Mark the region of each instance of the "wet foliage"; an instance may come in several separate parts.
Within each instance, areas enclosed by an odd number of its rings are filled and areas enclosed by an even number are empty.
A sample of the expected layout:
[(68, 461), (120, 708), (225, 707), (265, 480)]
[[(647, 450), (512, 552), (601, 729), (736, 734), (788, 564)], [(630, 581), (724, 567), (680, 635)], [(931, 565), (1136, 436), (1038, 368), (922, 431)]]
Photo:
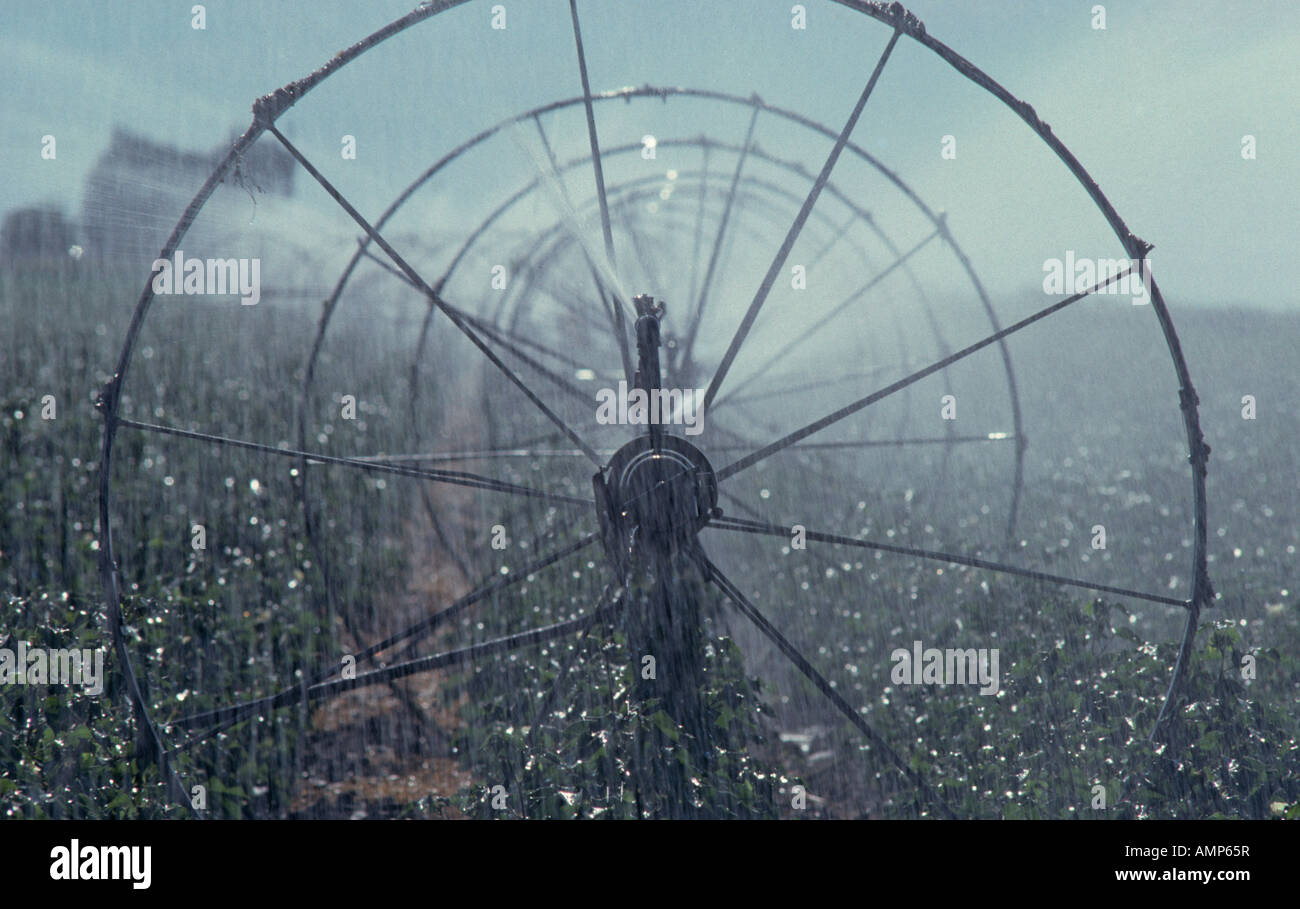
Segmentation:
[[(1173, 665), (1178, 615), (1043, 585), (838, 551), (801, 561), (785, 547), (745, 550), (706, 535), (706, 548), (826, 672), (876, 729), (961, 817), (1300, 817), (1300, 764), (1296, 728), (1300, 689), (1300, 633), (1293, 590), (1295, 489), (1272, 486), (1265, 505), (1231, 477), (1247, 461), (1268, 479), (1287, 476), (1286, 439), (1213, 440), (1226, 476), (1212, 518), (1213, 572), (1222, 597), (1204, 616), (1184, 696), (1160, 743), (1148, 740)], [(188, 714), (279, 690), (402, 624), (400, 594), (415, 589), (413, 615), (444, 606), (465, 589), (433, 571), (449, 560), (429, 529), (417, 481), (346, 472), (302, 476), (296, 460), (123, 431), (115, 455), (114, 534), (123, 571), (128, 646), (183, 781), (206, 788), (206, 817), (303, 817), (302, 791), (334, 741), (318, 708), (273, 711), (189, 748), (174, 721)], [(935, 813), (910, 783), (796, 677), (752, 642), (715, 592), (701, 590), (704, 683), (698, 695), (703, 726), (684, 728), (643, 680), (641, 658), (618, 623), (437, 674), (431, 709), (462, 776), (457, 784), (385, 801), (383, 814), (396, 817), (913, 817)], [(3, 277), (0, 312), (11, 326), (0, 365), (0, 644), (105, 649), (105, 693), (53, 686), (0, 686), (0, 806), (8, 817), (187, 817), (197, 812), (169, 801), (132, 712), (109, 636), (98, 570), (99, 420), (92, 403), (118, 350), (131, 281), (64, 271)], [(187, 321), (170, 312), (145, 346), (124, 415), (167, 423), (177, 402), (194, 425), (293, 447), (302, 349), (232, 332), (185, 335)], [(554, 572), (524, 580), (418, 646), (430, 653), (586, 614), (609, 596), (611, 579), (595, 546)], [(919, 637), (938, 640), (956, 628), (1001, 647), (1001, 690), (992, 698), (968, 689), (894, 686), (885, 655)], [(517, 541), (506, 570), (575, 537), (560, 508), (541, 506), (515, 512), (477, 503), (439, 505), (477, 533), (502, 521)], [(943, 535), (916, 518), (929, 493), (907, 499), (865, 492), (833, 516), (851, 533), (855, 522), (916, 542)], [(400, 450), (409, 401), (391, 390), (363, 396), (374, 450)], [(339, 352), (318, 403), (321, 414), (337, 409), (337, 387), (384, 387), (382, 364)], [(808, 475), (770, 466), (747, 501), (763, 504), (769, 485), (795, 503), (816, 489)], [(367, 719), (359, 743), (428, 754), (430, 743), (382, 733)], [(1117, 492), (1107, 506), (1159, 523), (1159, 502)], [(949, 504), (963, 521), (978, 522), (986, 489)], [(54, 329), (40, 311), (51, 299), (77, 301)], [(1192, 337), (1227, 337), (1210, 317), (1192, 316)], [(306, 534), (299, 490), (308, 482), (316, 534)], [(942, 604), (923, 620), (901, 618), (907, 603)], [(1106, 492), (1110, 473), (1093, 484), (1073, 470), (1060, 481)], [(322, 427), (311, 445), (350, 454)], [(47, 393), (59, 403), (57, 420), (39, 418)], [(208, 528), (207, 549), (193, 547), (193, 524)], [(501, 476), (541, 484), (534, 467)], [(581, 473), (551, 488), (580, 494)], [(1207, 388), (1227, 369), (1211, 358)], [(470, 571), (492, 572), (480, 555)]]

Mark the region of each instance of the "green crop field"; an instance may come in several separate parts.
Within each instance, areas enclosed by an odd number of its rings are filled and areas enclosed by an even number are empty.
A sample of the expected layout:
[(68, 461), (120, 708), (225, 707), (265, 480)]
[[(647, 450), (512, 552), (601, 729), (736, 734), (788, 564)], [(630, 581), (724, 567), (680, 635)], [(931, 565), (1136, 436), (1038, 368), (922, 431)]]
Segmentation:
[[(122, 574), (127, 641), (180, 780), (206, 802), (200, 811), (170, 798), (132, 711), (110, 640), (99, 566), (100, 391), (113, 369), (142, 277), (70, 265), (5, 269), (0, 293), (0, 646), (103, 648), (108, 656), (102, 696), (59, 685), (0, 685), (0, 804), (9, 817), (888, 817), (932, 815), (937, 807), (695, 577), (701, 616), (703, 730), (684, 730), (641, 683), (640, 659), (618, 621), (548, 643), (261, 714), (192, 744), (175, 720), (303, 683), (308, 675), (597, 528), (594, 512), (120, 427), (111, 479), (114, 541)], [(805, 550), (705, 529), (702, 545), (959, 817), (1300, 817), (1300, 624), (1296, 615), (1297, 477), (1294, 350), (1296, 318), (1250, 311), (1176, 309), (1210, 447), (1210, 574), (1220, 597), (1203, 615), (1183, 702), (1160, 743), (1148, 741), (1172, 669), (1182, 610), (964, 568), (812, 543)], [(1027, 564), (1142, 589), (1186, 589), (1188, 475), (1167, 351), (1095, 312), (1015, 344), (1030, 442), (1019, 536)], [(127, 381), (122, 416), (296, 449), (303, 373), (318, 312), (307, 304), (197, 309), (181, 297), (156, 303)], [(419, 443), (447, 450), (545, 437), (551, 429), (444, 334), (424, 367), (426, 395), (410, 396), (411, 322), (372, 313), (334, 326), (308, 402), (309, 450), (336, 455), (402, 452)], [(989, 452), (779, 458), (723, 488), (776, 524), (799, 519), (803, 501), (823, 501), (820, 527), (957, 553), (988, 541), (1007, 504), (1006, 466)], [(376, 666), (589, 614), (616, 585), (597, 544), (484, 598), (409, 651), (393, 647)], [(890, 653), (918, 638), (943, 642), (959, 631), (1000, 649), (1000, 690), (910, 687), (892, 682)], [(494, 472), (499, 479), (579, 497), (590, 496), (590, 469), (523, 458)], [(1098, 519), (1111, 527), (1110, 563), (1086, 565), (1088, 529)], [(342, 394), (356, 395), (357, 419), (338, 418)], [(1258, 396), (1259, 417), (1242, 420), (1244, 394)], [(935, 477), (934, 486), (901, 482), (903, 475)]]

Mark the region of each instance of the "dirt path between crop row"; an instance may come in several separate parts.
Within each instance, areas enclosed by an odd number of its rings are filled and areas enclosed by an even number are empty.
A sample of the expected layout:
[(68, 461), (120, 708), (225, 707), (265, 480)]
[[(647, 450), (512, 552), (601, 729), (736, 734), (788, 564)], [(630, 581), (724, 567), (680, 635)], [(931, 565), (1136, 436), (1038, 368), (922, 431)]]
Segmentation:
[[(294, 817), (359, 819), (393, 817), (417, 799), (445, 797), (455, 803), (460, 790), (474, 781), (453, 750), (453, 739), (462, 722), (458, 714), (459, 704), (446, 705), (439, 691), (447, 673), (433, 670), (383, 685), (364, 687), (316, 707), (311, 716), (312, 729), (306, 747), (305, 769), (289, 813)], [(436, 533), (423, 499), (412, 496), (404, 542), (411, 568), (403, 592), (384, 596), (376, 610), (384, 629), (359, 629), (359, 633), (371, 641), (443, 609), (471, 589), (471, 581)], [(428, 482), (424, 490), (450, 544), (465, 552), (473, 489)], [(481, 445), (481, 417), (468, 406), (460, 406), (450, 414), (433, 438), (453, 439), (469, 448)], [(402, 645), (379, 657), (394, 661)], [(359, 651), (366, 643), (343, 638)], [(467, 402), (477, 399), (472, 391), (459, 398)], [(460, 813), (452, 807), (444, 816), (459, 817)]]
[[(384, 685), (365, 687), (323, 704), (313, 710), (302, 779), (290, 810), (291, 817), (354, 819), (396, 817), (416, 800), (446, 798), (455, 804), (462, 789), (475, 782), (452, 744), (463, 723), (459, 711), (464, 702), (447, 704), (440, 690), (447, 673), (434, 670)], [(435, 530), (425, 501), (413, 495), (403, 545), (409, 555), (410, 572), (402, 593), (387, 596), (376, 610), (383, 627), (358, 629), (360, 636), (372, 641), (440, 610), (470, 590), (477, 578), (468, 578)], [(822, 817), (861, 817), (848, 806), (864, 804), (863, 784), (829, 748), (827, 728), (813, 724), (807, 728), (771, 728), (759, 759), (785, 767), (786, 773), (803, 781), (807, 788), (807, 809), (782, 811), (785, 816)], [(473, 538), (474, 489), (428, 482), (424, 489), (448, 543), (462, 553), (469, 551), (468, 541)], [(450, 413), (434, 437), (470, 448), (488, 447), (481, 412), (467, 403)], [(454, 628), (440, 638), (446, 646), (454, 646)], [(458, 819), (462, 814), (452, 806), (442, 816)], [(365, 644), (343, 635), (345, 641), (360, 650)], [(381, 657), (397, 660), (400, 646)], [(478, 401), (477, 394), (461, 395), (462, 402)]]

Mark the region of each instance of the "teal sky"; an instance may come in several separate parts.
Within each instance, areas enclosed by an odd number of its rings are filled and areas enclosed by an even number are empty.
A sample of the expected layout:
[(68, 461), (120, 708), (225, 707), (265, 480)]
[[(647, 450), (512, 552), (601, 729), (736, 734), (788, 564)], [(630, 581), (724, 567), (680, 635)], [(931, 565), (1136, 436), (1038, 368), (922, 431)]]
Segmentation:
[[(1091, 28), (1092, 2), (917, 2), (909, 5), (934, 34), (1032, 105), (1089, 169), (1137, 234), (1155, 243), (1156, 275), (1172, 303), (1300, 308), (1297, 216), (1300, 206), (1300, 3), (1107, 2), (1105, 31)], [(410, 9), (410, 0), (375, 0), (365, 3), (209, 2), (205, 31), (191, 29), (191, 2), (17, 2), (0, 7), (0, 163), (8, 177), (0, 191), (0, 209), (54, 202), (76, 216), (82, 183), (117, 123), (189, 149), (211, 150), (247, 123), (251, 99), (317, 67), (335, 52)], [(473, 132), (527, 107), (579, 92), (567, 4), (557, 0), (506, 0), (507, 30), (489, 29), (492, 3), (475, 2), (440, 15), (382, 46), (328, 81), (281, 122), (307, 152), (330, 157), (343, 189), (380, 205), (438, 154)], [(853, 137), (895, 167), (933, 207), (949, 210), (953, 228), (993, 286), (1030, 286), (1041, 259), (1060, 247), (1040, 245), (1037, 238), (1075, 217), (1079, 237), (1093, 237), (1097, 224), (1084, 196), (1023, 125), (923, 49), (905, 40), (898, 48)], [(650, 82), (724, 89), (797, 109), (839, 130), (888, 37), (887, 29), (839, 6), (809, 0), (807, 31), (790, 29), (790, 2), (584, 0), (580, 5), (594, 90)], [(621, 103), (600, 112), (602, 139), (613, 145), (654, 129)], [(759, 128), (758, 141), (819, 167), (826, 149)], [(338, 170), (338, 136), (357, 134), (361, 153), (357, 168)], [(586, 136), (574, 129), (555, 137), (561, 156), (582, 151)], [(958, 137), (958, 160), (941, 161), (938, 144), (945, 133)], [(740, 141), (745, 115), (708, 124)], [(492, 152), (500, 169), (527, 164), (507, 146)], [(57, 160), (40, 159), (41, 136), (57, 136)], [(479, 174), (461, 185), (471, 195), (496, 180)], [(1258, 159), (1241, 159), (1245, 134), (1256, 136)]]

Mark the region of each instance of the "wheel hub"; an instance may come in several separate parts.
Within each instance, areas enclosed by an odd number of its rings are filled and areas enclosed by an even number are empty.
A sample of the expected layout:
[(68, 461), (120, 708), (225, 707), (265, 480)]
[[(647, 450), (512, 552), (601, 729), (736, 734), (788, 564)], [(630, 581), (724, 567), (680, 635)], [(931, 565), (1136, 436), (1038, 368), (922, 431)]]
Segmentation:
[(607, 537), (612, 535), (620, 553), (620, 561), (637, 548), (649, 546), (665, 550), (690, 538), (707, 523), (717, 504), (717, 483), (714, 469), (701, 451), (680, 437), (663, 435), (657, 448), (649, 437), (637, 437), (620, 448), (605, 469), (594, 478), (602, 525)]
[[(666, 554), (692, 538), (716, 512), (718, 486), (714, 469), (701, 451), (684, 439), (666, 434), (661, 425), (650, 425), (648, 435), (636, 437), (621, 447), (605, 468), (594, 476), (593, 481), (605, 550), (621, 573), (625, 573), (631, 562), (645, 555)], [(638, 364), (635, 385), (651, 394), (660, 387), (659, 346), (659, 321), (665, 312), (662, 303), (656, 304), (653, 297), (643, 295), (633, 298), (638, 315), (636, 326)]]

